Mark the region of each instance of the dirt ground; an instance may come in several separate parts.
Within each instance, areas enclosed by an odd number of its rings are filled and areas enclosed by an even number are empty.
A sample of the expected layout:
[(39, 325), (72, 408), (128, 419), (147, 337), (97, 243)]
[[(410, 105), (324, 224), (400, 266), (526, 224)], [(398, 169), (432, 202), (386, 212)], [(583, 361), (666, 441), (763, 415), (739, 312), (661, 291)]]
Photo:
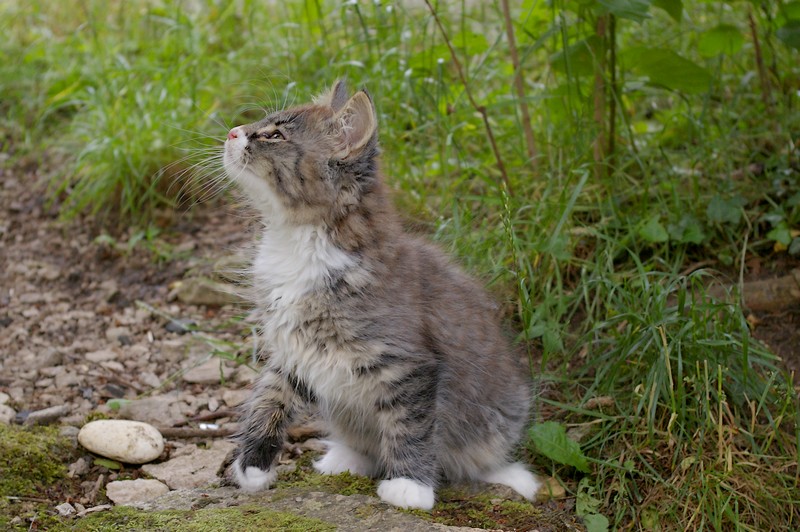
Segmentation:
[[(79, 427), (92, 412), (109, 412), (108, 401), (149, 396), (171, 398), (167, 403), (156, 405), (152, 416), (173, 427), (196, 426), (197, 420), (211, 421), (222, 434), (233, 427), (235, 409), (253, 378), (252, 372), (228, 363), (225, 386), (221, 385), (218, 374), (187, 381), (180, 372), (204, 364), (210, 350), (207, 342), (172, 325), (168, 317), (190, 321), (220, 341), (247, 347), (248, 326), (237, 319), (243, 312), (234, 305), (212, 306), (187, 304), (175, 298), (176, 282), (197, 275), (212, 276), (216, 260), (234, 253), (252, 240), (253, 221), (244, 210), (221, 202), (199, 206), (190, 212), (164, 215), (161, 221), (166, 228), (154, 242), (143, 241), (129, 249), (128, 243), (137, 237), (129, 231), (104, 231), (102, 224), (90, 216), (66, 223), (58, 221), (55, 207), (47, 205), (43, 190), (48, 170), (36, 161), (24, 159), (2, 169), (0, 175), (0, 389), (15, 412), (11, 423), (23, 423), (30, 412), (62, 405), (57, 421)], [(785, 359), (790, 369), (800, 369), (800, 305), (772, 314), (753, 315), (754, 335)], [(85, 505), (98, 503), (98, 469), (80, 472), (69, 499)], [(769, 278), (798, 267), (799, 263), (785, 260), (772, 266), (763, 263), (750, 277)], [(113, 471), (103, 482), (115, 479)], [(248, 352), (232, 353), (246, 357)]]

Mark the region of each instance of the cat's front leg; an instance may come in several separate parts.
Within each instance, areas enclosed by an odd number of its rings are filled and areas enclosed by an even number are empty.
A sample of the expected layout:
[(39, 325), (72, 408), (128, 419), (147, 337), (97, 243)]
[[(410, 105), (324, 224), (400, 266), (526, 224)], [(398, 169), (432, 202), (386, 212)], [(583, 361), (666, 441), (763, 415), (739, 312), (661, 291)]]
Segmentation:
[(236, 458), (232, 467), (235, 480), (244, 491), (256, 491), (268, 488), (275, 480), (277, 475), (273, 467), (273, 463), (283, 447), (287, 425), (293, 411), (297, 398), (294, 391), (285, 378), (275, 371), (265, 370), (258, 382), (250, 398), (245, 404), (244, 414), (240, 422), (241, 427), (237, 438), (239, 446), (236, 452)]
[(400, 379), (390, 385), (385, 396), (377, 404), (381, 429), (381, 456), (387, 479), (380, 481), (377, 492), (379, 497), (384, 501), (402, 508), (432, 509), (435, 500), (434, 490), (439, 473), (434, 440), (435, 422), (436, 368), (421, 366), (410, 371)]

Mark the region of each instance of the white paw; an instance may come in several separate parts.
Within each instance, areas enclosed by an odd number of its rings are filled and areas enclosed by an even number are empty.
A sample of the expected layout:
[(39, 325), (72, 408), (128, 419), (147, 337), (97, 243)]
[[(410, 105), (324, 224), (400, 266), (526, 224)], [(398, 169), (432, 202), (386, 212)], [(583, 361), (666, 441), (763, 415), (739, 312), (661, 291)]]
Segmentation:
[(233, 468), (235, 479), (238, 484), (243, 491), (253, 492), (268, 488), (275, 481), (277, 474), (275, 470), (263, 470), (253, 466), (249, 466), (243, 470), (240, 461), (242, 459), (238, 459), (233, 463)]
[(347, 471), (356, 475), (371, 476), (374, 468), (371, 460), (367, 457), (357, 452), (342, 444), (335, 442), (328, 442), (329, 449), (324, 456), (313, 464), (314, 469), (323, 474), (338, 474)]
[(504, 485), (513, 489), (527, 499), (533, 500), (536, 494), (543, 484), (536, 478), (522, 463), (516, 462), (485, 474), (480, 478), (485, 482)]
[(377, 493), (381, 500), (393, 505), (404, 508), (416, 508), (426, 510), (432, 509), (434, 502), (434, 488), (419, 483), (411, 479), (400, 477), (381, 481), (377, 489)]

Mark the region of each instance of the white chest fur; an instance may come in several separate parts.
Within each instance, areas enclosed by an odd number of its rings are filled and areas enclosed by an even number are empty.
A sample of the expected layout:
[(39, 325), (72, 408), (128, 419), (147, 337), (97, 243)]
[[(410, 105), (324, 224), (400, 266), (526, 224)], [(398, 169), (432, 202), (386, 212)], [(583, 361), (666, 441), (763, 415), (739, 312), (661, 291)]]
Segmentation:
[(262, 336), (269, 355), (269, 365), (291, 373), (312, 387), (322, 400), (332, 400), (353, 382), (351, 353), (340, 347), (334, 348), (318, 340), (306, 329), (308, 298), (320, 297), (319, 291), (333, 274), (341, 274), (355, 269), (356, 262), (354, 258), (333, 244), (323, 230), (312, 226), (290, 227), (269, 227), (263, 235), (253, 267), (253, 272), (258, 303), (262, 311)]

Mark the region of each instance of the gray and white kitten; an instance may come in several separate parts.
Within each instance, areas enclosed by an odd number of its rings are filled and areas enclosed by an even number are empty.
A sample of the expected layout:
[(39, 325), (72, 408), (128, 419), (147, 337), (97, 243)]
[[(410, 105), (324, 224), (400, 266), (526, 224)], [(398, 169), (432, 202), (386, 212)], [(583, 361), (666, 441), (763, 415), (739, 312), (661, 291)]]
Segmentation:
[(531, 397), (528, 371), (506, 341), (497, 320), (497, 308), (480, 285), (455, 265), (437, 247), (404, 232), (392, 207), (378, 168), (377, 120), (372, 101), (364, 90), (351, 95), (342, 81), (311, 104), (276, 112), (257, 122), (231, 129), (224, 147), (224, 168), (263, 216), (263, 230), (252, 270), (256, 307), (267, 348), (266, 365), (245, 408), (233, 474), (244, 490), (266, 489), (276, 478), (274, 463), (284, 443), (286, 425), (301, 406), (313, 402), (329, 424), (332, 436), (327, 453), (313, 467), (325, 474), (348, 472), (381, 478), (377, 492), (381, 499), (399, 507), (429, 509), (434, 505), (434, 489), (441, 480), (480, 480), (507, 485), (531, 500), (541, 485), (521, 463), (511, 462), (511, 454), (527, 422)]

